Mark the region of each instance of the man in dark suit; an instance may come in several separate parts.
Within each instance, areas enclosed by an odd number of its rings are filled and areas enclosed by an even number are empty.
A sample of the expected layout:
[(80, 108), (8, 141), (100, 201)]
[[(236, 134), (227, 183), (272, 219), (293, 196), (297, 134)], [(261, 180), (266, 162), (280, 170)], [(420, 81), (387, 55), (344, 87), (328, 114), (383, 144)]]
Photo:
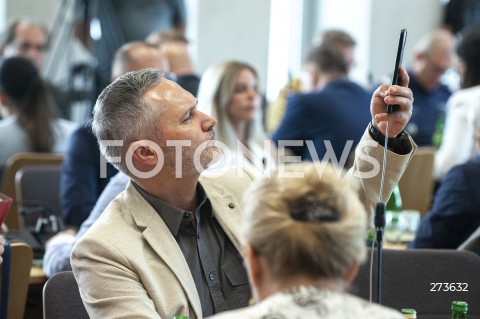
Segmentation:
[(301, 156), (302, 160), (315, 160), (317, 155), (321, 161), (326, 155), (330, 160), (334, 156), (341, 166), (345, 166), (349, 153), (354, 150), (370, 120), (369, 111), (371, 96), (361, 87), (347, 78), (348, 65), (342, 54), (334, 47), (325, 45), (313, 49), (308, 56), (306, 65), (309, 70), (312, 85), (315, 89), (312, 93), (300, 94), (292, 97), (288, 102), (285, 115), (277, 130), (273, 135), (272, 139), (278, 146), (279, 140), (302, 140), (301, 146), (289, 147), (295, 155)]
[[(432, 208), (423, 219), (417, 232), (415, 240), (410, 243), (409, 248), (449, 248), (454, 249), (459, 247), (480, 225), (480, 155), (472, 160), (464, 164), (453, 167), (447, 174), (435, 196), (434, 203)], [(477, 148), (480, 150), (480, 108), (477, 107), (473, 112), (473, 117), (474, 137)]]

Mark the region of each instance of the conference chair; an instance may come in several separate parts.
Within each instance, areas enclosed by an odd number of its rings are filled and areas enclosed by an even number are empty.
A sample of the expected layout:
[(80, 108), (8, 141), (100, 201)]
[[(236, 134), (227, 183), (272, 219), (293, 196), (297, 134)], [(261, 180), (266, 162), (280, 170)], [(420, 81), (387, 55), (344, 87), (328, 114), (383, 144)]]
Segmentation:
[(426, 214), (430, 207), (432, 199), (434, 186), (434, 178), (433, 176), (435, 151), (433, 147), (419, 147), (409, 163), (398, 184), (402, 199), (402, 203), (403, 209), (410, 209), (419, 211), (422, 217)]
[[(16, 153), (7, 160), (4, 171), (0, 192), (5, 194), (15, 200), (18, 200), (15, 181), (16, 179), (16, 175), (19, 170), (28, 166), (37, 165), (60, 166), (63, 161), (63, 155), (50, 153)], [(24, 225), (18, 209), (17, 205), (13, 205), (11, 208), (9, 213), (6, 218), (5, 223), (10, 230), (17, 230), (22, 229)]]
[[(382, 285), (382, 304), (395, 309), (410, 308), (416, 309), (418, 317), (424, 319), (432, 319), (449, 318), (451, 311), (451, 301), (465, 301), (469, 304), (468, 319), (480, 319), (480, 257), (472, 252), (452, 250), (430, 249), (398, 250), (387, 250), (383, 250)], [(351, 293), (365, 299), (369, 300), (369, 269), (370, 263), (366, 262), (361, 266), (358, 274), (351, 287)], [(375, 301), (377, 283), (376, 278), (377, 258), (375, 249), (374, 254), (374, 264), (373, 296)], [(371, 256), (369, 251), (367, 259)]]
[(43, 301), (44, 319), (61, 319), (65, 318), (74, 319), (80, 319), (89, 318), (80, 295), (78, 286), (72, 271), (65, 271), (57, 273), (50, 278), (45, 285), (43, 291)]
[(26, 301), (29, 284), (30, 271), (32, 266), (33, 253), (31, 248), (26, 244), (22, 242), (12, 242), (5, 249), (3, 256), (3, 262), (1, 266), (1, 282), (0, 305), (0, 318), (5, 318), (12, 319), (23, 318), (25, 310)]
[(469, 236), (469, 238), (458, 247), (458, 250), (461, 250), (470, 251), (477, 254), (478, 255), (480, 255), (480, 226), (476, 231)]
[(54, 233), (58, 232), (63, 225), (59, 196), (61, 165), (31, 165), (18, 170), (15, 177), (17, 199), (19, 203), (18, 207), (24, 212), (23, 217), (23, 223), (26, 228), (31, 229), (35, 228), (35, 233), (49, 232)]

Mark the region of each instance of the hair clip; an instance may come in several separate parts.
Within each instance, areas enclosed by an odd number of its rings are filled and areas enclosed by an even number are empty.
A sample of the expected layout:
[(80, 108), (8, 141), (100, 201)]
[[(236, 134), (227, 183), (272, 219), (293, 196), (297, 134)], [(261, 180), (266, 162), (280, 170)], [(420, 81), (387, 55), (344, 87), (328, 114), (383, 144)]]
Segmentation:
[(334, 208), (322, 202), (318, 201), (309, 202), (294, 206), (290, 208), (290, 214), (292, 218), (299, 221), (312, 222), (333, 222), (338, 221), (340, 217), (338, 211)]

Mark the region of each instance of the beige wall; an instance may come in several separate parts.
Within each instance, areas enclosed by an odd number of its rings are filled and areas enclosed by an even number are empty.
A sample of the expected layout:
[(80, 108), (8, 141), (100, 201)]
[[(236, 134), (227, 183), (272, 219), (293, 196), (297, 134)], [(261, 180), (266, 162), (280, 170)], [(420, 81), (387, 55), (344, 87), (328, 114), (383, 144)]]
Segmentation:
[(2, 23), (7, 23), (11, 20), (20, 17), (32, 17), (39, 21), (43, 23), (49, 28), (52, 23), (56, 13), (62, 1), (60, 0), (3, 0), (5, 7), (6, 20)]

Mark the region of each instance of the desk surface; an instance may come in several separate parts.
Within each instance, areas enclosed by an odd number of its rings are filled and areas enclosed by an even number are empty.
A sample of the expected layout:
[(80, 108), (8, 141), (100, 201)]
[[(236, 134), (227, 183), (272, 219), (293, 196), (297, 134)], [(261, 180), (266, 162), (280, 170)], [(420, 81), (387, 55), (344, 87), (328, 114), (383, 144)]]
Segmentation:
[(408, 243), (406, 242), (395, 243), (390, 241), (385, 240), (383, 243), (383, 248), (387, 249), (400, 250), (406, 250), (408, 245)]
[(47, 278), (44, 273), (42, 268), (38, 266), (32, 266), (31, 269), (30, 273), (30, 277), (29, 284), (44, 284), (47, 280)]

